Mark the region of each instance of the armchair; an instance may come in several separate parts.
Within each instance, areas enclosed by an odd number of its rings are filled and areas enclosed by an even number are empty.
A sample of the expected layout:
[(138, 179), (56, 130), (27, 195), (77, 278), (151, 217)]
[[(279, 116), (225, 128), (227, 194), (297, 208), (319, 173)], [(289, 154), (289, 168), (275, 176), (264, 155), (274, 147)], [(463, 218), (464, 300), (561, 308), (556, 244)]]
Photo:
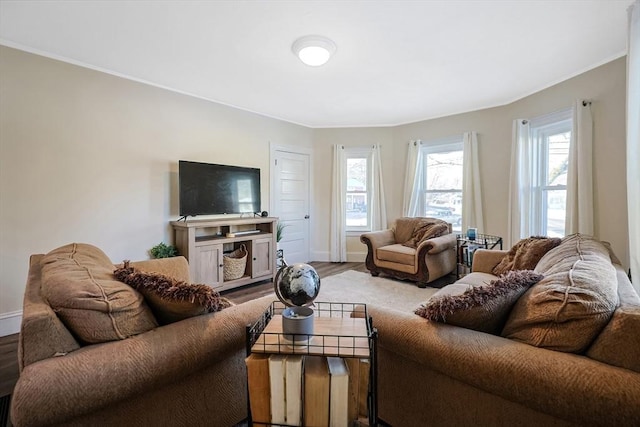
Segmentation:
[[(452, 272), (456, 267), (456, 236), (452, 233), (451, 224), (432, 218), (398, 218), (391, 229), (361, 234), (360, 241), (367, 245), (368, 252), (365, 263), (372, 276), (378, 276), (381, 272), (399, 279), (414, 281), (420, 287), (425, 287), (431, 282)], [(446, 225), (444, 233), (435, 233), (438, 237), (429, 237), (429, 232), (423, 232), (431, 224), (441, 228)], [(415, 248), (409, 243), (412, 239), (415, 243)], [(420, 238), (419, 232), (424, 234), (425, 238)]]

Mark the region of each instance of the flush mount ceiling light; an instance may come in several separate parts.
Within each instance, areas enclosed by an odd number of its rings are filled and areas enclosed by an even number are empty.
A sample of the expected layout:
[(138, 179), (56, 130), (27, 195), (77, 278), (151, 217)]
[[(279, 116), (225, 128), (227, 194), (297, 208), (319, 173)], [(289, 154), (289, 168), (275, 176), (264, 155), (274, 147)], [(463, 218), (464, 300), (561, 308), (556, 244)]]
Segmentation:
[(310, 66), (320, 66), (326, 63), (336, 51), (336, 47), (335, 43), (326, 37), (314, 35), (300, 37), (292, 44), (292, 50), (299, 58), (302, 62)]

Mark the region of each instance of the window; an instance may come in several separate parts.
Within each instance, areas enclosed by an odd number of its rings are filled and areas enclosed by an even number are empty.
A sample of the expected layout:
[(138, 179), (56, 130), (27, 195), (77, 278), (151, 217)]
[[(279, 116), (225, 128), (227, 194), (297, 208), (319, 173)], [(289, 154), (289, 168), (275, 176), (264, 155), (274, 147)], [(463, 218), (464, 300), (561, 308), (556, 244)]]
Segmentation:
[(372, 181), (372, 175), (373, 169), (372, 165), (373, 153), (372, 148), (345, 148), (346, 166), (346, 230), (359, 232), (371, 230), (371, 214), (368, 203), (371, 199)]
[(532, 235), (540, 235), (552, 237), (563, 237), (565, 233), (566, 203), (567, 189), (567, 174), (572, 126), (572, 113), (569, 109), (540, 118), (531, 120), (530, 127), (532, 150), (532, 156), (531, 227)]
[(462, 215), (463, 156), (463, 149), (462, 136), (431, 143), (425, 143), (422, 147), (422, 189), (418, 215), (442, 219), (452, 224), (454, 231), (461, 231)]

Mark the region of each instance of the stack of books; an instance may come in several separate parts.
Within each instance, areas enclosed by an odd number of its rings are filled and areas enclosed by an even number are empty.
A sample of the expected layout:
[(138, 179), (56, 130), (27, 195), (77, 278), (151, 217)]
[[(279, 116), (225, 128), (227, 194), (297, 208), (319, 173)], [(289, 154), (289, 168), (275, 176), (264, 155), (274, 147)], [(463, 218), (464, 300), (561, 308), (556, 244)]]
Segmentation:
[(369, 376), (369, 363), (368, 359), (254, 353), (246, 358), (250, 405), (252, 421), (256, 424), (264, 423), (314, 427), (341, 426), (350, 426), (354, 420), (366, 419)]

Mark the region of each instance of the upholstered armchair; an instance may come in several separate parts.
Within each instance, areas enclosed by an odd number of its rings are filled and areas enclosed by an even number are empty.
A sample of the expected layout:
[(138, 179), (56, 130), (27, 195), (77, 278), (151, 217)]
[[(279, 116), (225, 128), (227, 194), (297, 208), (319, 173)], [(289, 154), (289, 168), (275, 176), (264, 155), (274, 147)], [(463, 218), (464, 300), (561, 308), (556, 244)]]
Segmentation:
[(416, 282), (419, 287), (425, 287), (429, 283), (454, 271), (456, 267), (456, 236), (452, 233), (451, 224), (432, 218), (398, 218), (391, 229), (361, 234), (360, 240), (367, 245), (368, 251), (366, 259), (366, 267), (374, 277), (382, 273), (397, 278)]

